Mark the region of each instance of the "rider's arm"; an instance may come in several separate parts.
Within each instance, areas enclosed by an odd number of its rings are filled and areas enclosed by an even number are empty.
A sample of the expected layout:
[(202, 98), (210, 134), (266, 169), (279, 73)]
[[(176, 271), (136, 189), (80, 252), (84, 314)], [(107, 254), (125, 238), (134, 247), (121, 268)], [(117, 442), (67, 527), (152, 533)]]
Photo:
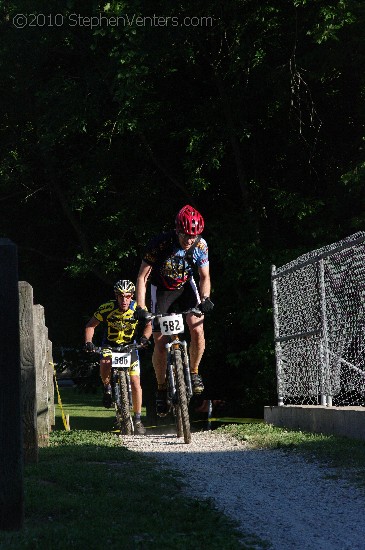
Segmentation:
[(150, 320), (146, 325), (143, 331), (143, 337), (150, 339), (150, 338), (152, 334), (152, 323)]
[(211, 288), (209, 265), (206, 265), (206, 266), (198, 268), (199, 276), (199, 285), (200, 297), (202, 301), (204, 297), (205, 298), (210, 296)]
[(136, 286), (136, 301), (138, 306), (145, 308), (146, 306), (145, 302), (146, 292), (147, 280), (152, 268), (151, 266), (144, 261), (142, 261), (139, 272), (137, 277)]
[(88, 322), (85, 327), (85, 343), (88, 342), (92, 342), (94, 334), (95, 329), (99, 324), (101, 322), (94, 317), (92, 317)]

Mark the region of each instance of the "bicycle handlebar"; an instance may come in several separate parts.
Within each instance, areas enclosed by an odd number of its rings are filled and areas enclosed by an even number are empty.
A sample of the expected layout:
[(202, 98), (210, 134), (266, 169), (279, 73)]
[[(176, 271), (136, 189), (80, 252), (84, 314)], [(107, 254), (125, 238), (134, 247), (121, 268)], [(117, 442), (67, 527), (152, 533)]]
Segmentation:
[(104, 350), (109, 350), (117, 352), (125, 352), (127, 353), (133, 351), (133, 350), (142, 349), (143, 347), (141, 344), (133, 343), (132, 344), (115, 346), (109, 346), (95, 347), (93, 352), (97, 353), (101, 353)]
[[(154, 314), (149, 312), (147, 316), (146, 314), (146, 320), (152, 320), (155, 318), (159, 318), (171, 315), (173, 315), (176, 313), (166, 313), (162, 314), (160, 313)], [(203, 314), (199, 309), (194, 307), (182, 312), (181, 313), (185, 315), (189, 313), (194, 313), (192, 314), (198, 317), (201, 317)]]

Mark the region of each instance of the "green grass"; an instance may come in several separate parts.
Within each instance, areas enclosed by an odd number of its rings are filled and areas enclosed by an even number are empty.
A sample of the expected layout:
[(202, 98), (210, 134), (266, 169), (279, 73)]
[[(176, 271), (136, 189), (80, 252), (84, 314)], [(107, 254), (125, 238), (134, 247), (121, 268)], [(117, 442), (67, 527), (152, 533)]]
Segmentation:
[[(68, 387), (64, 388), (59, 388), (63, 409), (65, 414), (69, 415), (70, 419), (70, 426), (71, 430), (90, 430), (95, 431), (108, 432), (112, 430), (115, 414), (114, 409), (105, 409), (102, 405), (102, 396), (101, 389), (95, 393), (80, 393), (76, 387), (72, 388)], [(55, 430), (63, 430), (63, 423), (61, 418), (60, 409), (57, 402), (56, 411), (56, 419)], [(57, 400), (57, 394), (55, 394), (55, 400)]]
[(309, 461), (315, 461), (333, 470), (331, 477), (345, 479), (359, 487), (365, 488), (365, 441), (358, 440), (342, 437), (304, 432), (287, 430), (263, 423), (253, 423), (251, 424), (233, 424), (217, 429), (228, 433), (245, 443), (250, 448), (262, 448), (281, 449), (289, 453), (301, 453)]
[[(60, 388), (65, 414), (70, 415), (71, 432), (64, 431), (59, 406), (56, 407), (56, 426), (50, 437), (50, 447), (39, 449), (39, 464), (26, 465), (24, 477), (25, 493), (25, 518), (23, 530), (13, 532), (0, 532), (0, 550), (42, 549), (54, 549), (99, 550), (105, 547), (109, 550), (200, 549), (210, 548), (223, 550), (265, 548), (265, 543), (238, 532), (234, 523), (217, 511), (210, 501), (189, 499), (182, 492), (183, 482), (180, 474), (169, 470), (160, 470), (154, 460), (124, 447), (121, 439), (111, 432), (115, 413), (100, 406), (101, 394), (79, 394), (75, 389)], [(365, 488), (365, 442), (282, 429), (251, 419), (250, 423), (232, 424), (218, 429), (246, 442), (248, 448), (279, 448), (289, 453), (301, 453), (309, 460), (316, 460), (334, 469), (328, 474), (331, 478), (342, 477)]]
[(50, 447), (39, 449), (39, 464), (26, 465), (24, 477), (25, 491), (25, 518), (23, 530), (13, 532), (0, 532), (0, 550), (32, 549), (37, 550), (59, 549), (96, 550), (105, 548), (109, 550), (160, 549), (222, 549), (255, 548), (256, 540), (235, 530), (234, 523), (217, 511), (210, 501), (189, 499), (182, 492), (182, 477), (175, 472), (159, 469), (154, 460), (122, 446), (121, 439), (109, 431), (113, 425), (113, 411), (104, 409), (99, 405), (101, 394), (78, 394), (75, 390), (60, 388), (64, 411), (70, 418), (71, 431), (65, 431), (58, 406), (55, 430), (50, 434)]

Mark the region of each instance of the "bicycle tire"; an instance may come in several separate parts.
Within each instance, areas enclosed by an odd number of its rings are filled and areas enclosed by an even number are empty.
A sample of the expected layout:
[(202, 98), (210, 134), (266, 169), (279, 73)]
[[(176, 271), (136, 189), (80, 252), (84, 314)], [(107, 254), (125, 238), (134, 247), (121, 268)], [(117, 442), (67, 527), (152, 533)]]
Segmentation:
[[(179, 408), (177, 402), (173, 403), (171, 399), (171, 410), (173, 414), (178, 439), (179, 438), (183, 436), (183, 428), (180, 409)], [(171, 395), (169, 378), (167, 375), (166, 380), (167, 391), (168, 395)]]
[(173, 411), (175, 419), (176, 428), (177, 436), (178, 438), (183, 437), (184, 434), (182, 421), (182, 417), (180, 409), (178, 405), (174, 405)]
[(181, 350), (177, 349), (178, 350), (174, 350), (173, 358), (175, 370), (176, 380), (176, 387), (178, 396), (178, 400), (177, 407), (178, 409), (177, 420), (180, 416), (183, 431), (184, 441), (187, 444), (191, 442), (191, 433), (190, 424), (187, 395), (186, 388)]
[(119, 427), (121, 434), (126, 435), (133, 435), (133, 429), (132, 420), (130, 412), (127, 377), (126, 373), (123, 371), (119, 373), (118, 380), (118, 384), (120, 395), (120, 403), (116, 403), (116, 416), (117, 426)]

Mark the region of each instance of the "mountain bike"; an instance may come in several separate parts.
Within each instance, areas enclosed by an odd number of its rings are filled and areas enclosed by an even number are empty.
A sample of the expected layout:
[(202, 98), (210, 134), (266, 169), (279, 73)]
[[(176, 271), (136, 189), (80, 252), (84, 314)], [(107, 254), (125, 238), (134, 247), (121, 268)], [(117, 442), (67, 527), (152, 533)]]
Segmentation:
[(123, 435), (134, 435), (134, 426), (131, 412), (133, 409), (133, 402), (129, 369), (131, 365), (132, 352), (141, 348), (143, 346), (133, 343), (128, 345), (113, 347), (98, 347), (94, 350), (99, 353), (105, 353), (106, 350), (110, 350), (112, 358), (111, 374), (110, 381), (112, 392), (112, 399), (114, 404), (116, 420), (115, 427)]
[(183, 316), (188, 313), (192, 313), (198, 317), (202, 317), (202, 313), (198, 308), (193, 308), (178, 314), (148, 314), (147, 319), (150, 320), (157, 319), (160, 329), (162, 335), (170, 337), (166, 344), (167, 358), (166, 380), (168, 404), (174, 415), (176, 424), (177, 437), (184, 437), (184, 443), (191, 443), (191, 432), (188, 406), (193, 393), (190, 374), (188, 347), (186, 340), (180, 340), (179, 335), (184, 332), (184, 321)]

